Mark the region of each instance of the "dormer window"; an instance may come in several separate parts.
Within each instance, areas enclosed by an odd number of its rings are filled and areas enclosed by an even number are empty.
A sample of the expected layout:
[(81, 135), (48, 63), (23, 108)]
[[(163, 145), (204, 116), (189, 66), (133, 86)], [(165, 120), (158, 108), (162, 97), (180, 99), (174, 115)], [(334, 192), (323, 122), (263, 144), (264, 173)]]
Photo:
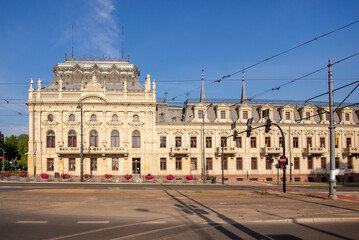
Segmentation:
[(285, 120), (290, 120), (291, 119), (290, 116), (290, 112), (285, 112)]
[(198, 117), (199, 119), (203, 119), (204, 115), (203, 117), (203, 110), (198, 110)]
[(262, 113), (262, 117), (265, 118), (269, 118), (269, 109), (265, 109), (267, 110), (263, 110)]
[(90, 119), (92, 122), (96, 122), (97, 120), (97, 116), (94, 114), (92, 114), (90, 118)]
[(327, 111), (326, 116), (326, 120), (329, 121), (330, 119), (330, 115)]
[(350, 114), (349, 113), (345, 113), (345, 121), (350, 121)]
[(305, 115), (305, 117), (306, 115), (305, 120), (310, 120), (310, 112), (306, 112)]
[(243, 111), (243, 119), (248, 119), (248, 111)]
[(225, 119), (226, 117), (225, 111), (220, 111), (220, 117), (221, 119)]

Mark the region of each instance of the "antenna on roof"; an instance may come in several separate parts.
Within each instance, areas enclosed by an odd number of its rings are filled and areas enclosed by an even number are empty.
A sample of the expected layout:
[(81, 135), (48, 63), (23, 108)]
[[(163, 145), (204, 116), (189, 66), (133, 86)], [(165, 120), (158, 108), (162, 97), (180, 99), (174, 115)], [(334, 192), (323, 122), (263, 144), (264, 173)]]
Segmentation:
[(74, 27), (72, 24), (72, 61), (74, 58)]
[(122, 26), (122, 55), (121, 56), (123, 61), (124, 55), (124, 26)]

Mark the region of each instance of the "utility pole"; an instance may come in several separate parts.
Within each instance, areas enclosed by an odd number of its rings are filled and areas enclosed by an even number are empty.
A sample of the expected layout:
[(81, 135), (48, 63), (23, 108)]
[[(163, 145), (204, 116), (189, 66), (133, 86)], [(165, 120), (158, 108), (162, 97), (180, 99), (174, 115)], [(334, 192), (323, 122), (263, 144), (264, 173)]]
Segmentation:
[(84, 182), (83, 173), (83, 159), (84, 161), (83, 152), (84, 148), (83, 147), (83, 104), (81, 103), (79, 103), (77, 107), (78, 108), (80, 109), (81, 113), (81, 144), (80, 148), (81, 164), (80, 181), (83, 182)]
[(2, 166), (2, 172), (4, 172), (4, 168), (5, 154), (6, 153), (5, 150), (2, 148), (0, 148), (3, 152)]
[(329, 124), (330, 138), (330, 171), (329, 190), (329, 194), (328, 198), (333, 200), (337, 200), (336, 189), (335, 168), (335, 133), (334, 112), (334, 108), (333, 87), (332, 71), (331, 67), (332, 67), (331, 61), (329, 58), (328, 70), (328, 74), (329, 96), (329, 102), (330, 120)]
[(290, 153), (289, 158), (290, 162), (289, 160), (290, 164), (289, 162), (290, 166), (290, 182), (292, 182), (292, 159), (291, 144), (291, 126), (289, 126), (289, 142), (288, 146), (289, 144), (289, 149)]

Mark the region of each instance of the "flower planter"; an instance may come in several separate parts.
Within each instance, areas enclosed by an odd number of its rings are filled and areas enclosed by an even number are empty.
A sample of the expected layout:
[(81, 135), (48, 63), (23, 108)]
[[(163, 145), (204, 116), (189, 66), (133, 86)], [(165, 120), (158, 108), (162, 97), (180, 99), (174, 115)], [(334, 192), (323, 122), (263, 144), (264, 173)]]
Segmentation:
[(155, 182), (154, 176), (152, 174), (148, 174), (143, 178), (143, 182), (153, 182), (151, 183)]

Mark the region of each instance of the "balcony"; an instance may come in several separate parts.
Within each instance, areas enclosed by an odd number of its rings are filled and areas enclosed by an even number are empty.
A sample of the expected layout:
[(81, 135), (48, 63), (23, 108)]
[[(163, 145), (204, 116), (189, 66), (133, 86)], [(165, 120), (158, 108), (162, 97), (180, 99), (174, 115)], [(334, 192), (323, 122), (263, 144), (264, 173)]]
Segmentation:
[(59, 147), (56, 151), (56, 152), (58, 155), (65, 154), (80, 154), (80, 147)]
[[(101, 154), (104, 156), (108, 154), (118, 154), (126, 156), (128, 156), (128, 152), (127, 148), (119, 147), (108, 147), (104, 148), (98, 147), (84, 147), (83, 151), (84, 155), (93, 154)], [(75, 154), (80, 155), (81, 148), (79, 147), (59, 147), (56, 152), (58, 156), (65, 155), (71, 155)]]
[(304, 154), (307, 155), (321, 155), (327, 152), (325, 148), (321, 147), (307, 147), (309, 148), (304, 148), (303, 151)]
[(105, 148), (104, 149), (104, 153), (107, 154), (120, 154), (126, 156), (128, 156), (128, 149), (123, 147), (107, 147)]
[(170, 156), (172, 156), (172, 157), (176, 155), (189, 155), (189, 148), (183, 147), (171, 147), (170, 150)]
[(359, 153), (359, 148), (357, 147), (350, 147), (346, 148), (343, 148), (343, 154), (348, 155), (358, 155)]
[(283, 153), (283, 148), (281, 147), (263, 147), (265, 148), (261, 148), (261, 152), (263, 155), (267, 155), (271, 154), (275, 155), (279, 155)]
[[(223, 154), (226, 155), (233, 155), (237, 152), (236, 151), (234, 147), (224, 147), (223, 150)], [(217, 156), (221, 156), (222, 154), (222, 147), (217, 147), (216, 150), (216, 154)]]

